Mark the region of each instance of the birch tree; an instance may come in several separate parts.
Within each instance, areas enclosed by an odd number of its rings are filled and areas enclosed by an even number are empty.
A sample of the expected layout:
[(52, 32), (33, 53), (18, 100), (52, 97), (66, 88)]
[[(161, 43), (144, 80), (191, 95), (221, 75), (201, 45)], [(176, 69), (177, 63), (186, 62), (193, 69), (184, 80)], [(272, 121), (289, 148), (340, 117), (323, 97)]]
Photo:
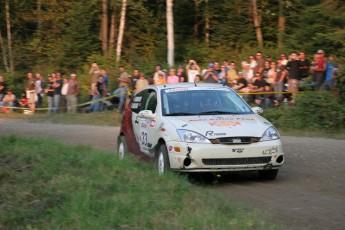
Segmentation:
[(102, 51), (102, 55), (105, 56), (107, 56), (108, 46), (108, 4), (107, 0), (102, 0), (102, 14), (101, 31)]
[(13, 52), (12, 51), (12, 41), (11, 26), (10, 13), (9, 0), (6, 0), (5, 3), (5, 9), (6, 19), (7, 37), (8, 48), (9, 64), (9, 68), (12, 73), (14, 70)]
[(116, 60), (117, 66), (120, 60), (122, 47), (122, 46), (124, 31), (125, 26), (126, 8), (127, 4), (127, 0), (122, 0), (122, 7), (121, 12), (120, 23), (119, 27), (117, 43), (116, 52)]
[(11, 71), (9, 69), (7, 58), (7, 54), (5, 45), (3, 41), (1, 30), (0, 31), (0, 44), (2, 52), (4, 67), (5, 67), (5, 71), (7, 72)]
[(174, 29), (173, 10), (173, 0), (167, 0), (166, 3), (166, 9), (167, 27), (167, 47), (168, 52), (167, 57), (168, 64), (171, 68), (174, 64)]

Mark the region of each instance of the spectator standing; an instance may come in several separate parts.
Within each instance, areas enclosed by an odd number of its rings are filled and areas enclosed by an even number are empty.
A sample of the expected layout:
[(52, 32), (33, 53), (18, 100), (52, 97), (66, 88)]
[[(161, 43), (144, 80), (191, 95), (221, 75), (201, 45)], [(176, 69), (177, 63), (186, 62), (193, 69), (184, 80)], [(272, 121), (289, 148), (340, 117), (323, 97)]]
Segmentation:
[(106, 95), (109, 95), (110, 90), (109, 87), (109, 77), (106, 71), (107, 70), (101, 70), (100, 73), (103, 77), (103, 81), (106, 87)]
[(131, 76), (129, 76), (131, 81), (130, 87), (130, 91), (131, 89), (134, 92), (135, 91), (136, 83), (140, 78), (140, 74), (139, 69), (134, 69), (133, 71), (133, 75)]
[(285, 53), (281, 53), (280, 56), (281, 61), (282, 59), (281, 63), (282, 61), (282, 65), (286, 66), (289, 60), (287, 59), (287, 55)]
[(166, 79), (166, 75), (164, 71), (163, 71), (161, 66), (159, 63), (157, 66), (156, 64), (155, 70), (156, 70), (154, 74), (153, 73), (153, 78), (154, 84), (157, 84), (157, 81), (159, 77), (159, 74), (163, 73), (161, 74), (163, 74), (163, 78)]
[(203, 76), (204, 82), (211, 83), (218, 83), (219, 80), (217, 74), (215, 70), (214, 72), (214, 65), (213, 63), (209, 63), (208, 65), (208, 69)]
[(305, 52), (301, 52), (300, 51), (299, 56), (300, 71), (299, 82), (300, 80), (299, 85), (301, 85), (305, 82), (309, 75), (309, 72), (310, 64), (308, 59), (306, 59), (306, 55)]
[(263, 77), (267, 82), (268, 72), (270, 69), (271, 68), (270, 63), (269, 61), (265, 60), (264, 62)]
[[(0, 102), (1, 111), (8, 113), (12, 112), (13, 110), (14, 104), (16, 100), (16, 96), (13, 94), (11, 89), (7, 89), (7, 93)], [(3, 108), (7, 106), (10, 108)]]
[(224, 59), (223, 62), (223, 66), (225, 66), (226, 72), (231, 69), (229, 60), (228, 59)]
[(61, 77), (61, 73), (56, 73), (56, 78), (53, 85), (54, 91), (54, 111), (55, 113), (59, 113), (60, 111), (61, 92), (63, 82), (62, 81)]
[[(77, 75), (73, 73), (72, 73), (68, 82), (68, 86), (67, 101), (67, 112), (70, 113), (76, 113), (77, 111), (77, 105), (78, 101), (77, 97), (80, 91), (80, 85), (77, 79)], [(103, 83), (105, 86), (104, 80), (103, 78)]]
[(230, 62), (230, 67), (231, 67), (229, 71), (227, 71), (227, 84), (230, 88), (231, 87), (236, 84), (237, 80), (237, 73), (236, 66), (235, 62)]
[(119, 99), (118, 109), (121, 113), (124, 109), (124, 107), (126, 102), (127, 96), (127, 92), (130, 82), (129, 74), (126, 72), (123, 66), (122, 65), (119, 69), (120, 76), (117, 79), (118, 83), (119, 81), (119, 86), (113, 93), (113, 95), (117, 95), (117, 96)]
[(99, 67), (97, 63), (95, 61), (94, 64), (93, 62), (89, 71), (89, 73), (91, 76), (91, 84), (93, 83), (97, 83), (98, 77), (101, 72)]
[(184, 71), (184, 67), (181, 65), (180, 65), (177, 70), (177, 75), (179, 78), (179, 82), (185, 82), (187, 79)]
[(256, 54), (256, 65), (254, 69), (255, 74), (256, 73), (258, 72), (262, 74), (264, 69), (264, 63), (265, 65), (262, 52), (258, 51)]
[(148, 80), (145, 78), (144, 74), (141, 73), (140, 76), (139, 80), (136, 82), (135, 91), (136, 92), (137, 92), (144, 88), (148, 86), (149, 84)]
[(317, 51), (318, 56), (318, 60), (317, 65), (315, 71), (315, 89), (318, 90), (319, 90), (324, 81), (325, 77), (325, 72), (326, 68), (325, 64), (326, 64), (325, 58), (325, 54), (323, 50), (321, 50), (321, 49)]
[(246, 79), (248, 83), (253, 83), (254, 79), (255, 68), (257, 64), (256, 61), (255, 57), (252, 55), (250, 55), (249, 58), (249, 71), (247, 77), (247, 79)]
[(179, 78), (176, 74), (176, 70), (172, 68), (169, 70), (169, 76), (167, 78), (167, 83), (170, 84), (174, 84), (179, 83)]
[(334, 86), (334, 82), (336, 78), (338, 69), (338, 64), (334, 61), (334, 57), (333, 55), (329, 55), (328, 57), (328, 61), (326, 63), (326, 76), (325, 80), (322, 85), (321, 84), (320, 90), (333, 90)]
[(314, 89), (315, 88), (316, 82), (316, 71), (319, 59), (319, 56), (316, 52), (313, 56), (313, 61), (311, 62), (310, 69), (312, 76), (312, 81), (311, 85)]
[(92, 100), (98, 100), (91, 104), (91, 111), (94, 112), (98, 112), (102, 110), (103, 108), (102, 104), (103, 104), (102, 100), (99, 100), (106, 95), (106, 87), (103, 81), (103, 76), (99, 74), (97, 84), (96, 82), (95, 92), (93, 92), (93, 96), (94, 95)]
[(35, 107), (37, 99), (36, 88), (37, 86), (32, 73), (28, 73), (27, 76), (26, 90), (26, 94), (28, 99), (28, 103), (30, 110), (31, 113), (34, 113), (35, 111)]
[(218, 74), (222, 71), (221, 68), (221, 67), (218, 61), (214, 61), (214, 71)]
[(2, 99), (6, 94), (6, 89), (7, 91), (6, 87), (6, 84), (3, 76), (0, 75), (0, 102)]
[(67, 111), (67, 97), (69, 85), (69, 81), (65, 76), (63, 79), (63, 84), (61, 90), (61, 108), (62, 106), (61, 110), (65, 112)]
[(277, 73), (276, 68), (276, 63), (274, 62), (270, 62), (270, 67), (267, 71), (266, 80), (269, 85), (273, 88), (274, 86)]
[(44, 82), (42, 78), (40, 73), (36, 73), (36, 93), (37, 95), (36, 108), (40, 108), (42, 106), (42, 102), (44, 94)]
[(226, 66), (222, 65), (221, 68), (221, 72), (219, 73), (218, 74), (219, 83), (222, 84), (226, 84), (227, 80), (227, 75)]
[[(53, 75), (48, 75), (48, 81), (47, 86), (45, 90), (47, 95), (48, 112), (48, 114), (50, 114), (54, 112), (54, 93), (55, 89), (53, 87), (55, 81), (55, 77), (51, 76)], [(55, 73), (54, 76), (56, 76)]]
[(195, 80), (195, 76), (201, 73), (201, 69), (195, 60), (189, 60), (189, 61), (186, 66), (186, 70), (188, 77), (188, 82), (194, 82)]
[[(278, 59), (276, 69), (276, 76), (274, 80), (274, 92), (283, 92), (284, 90), (284, 85), (286, 78), (286, 74), (287, 74), (285, 65), (282, 64), (282, 59)], [(283, 94), (275, 94), (275, 106), (278, 106), (282, 100), (283, 98)]]
[(165, 78), (164, 77), (164, 73), (162, 72), (158, 74), (158, 78), (156, 82), (156, 84), (167, 84), (167, 82)]
[(300, 63), (298, 59), (297, 53), (293, 51), (290, 55), (289, 58), (289, 60), (286, 66), (286, 67), (288, 71), (288, 90), (291, 94), (292, 92), (292, 99), (291, 103), (292, 103), (296, 102), (294, 101), (296, 93), (299, 91), (299, 85), (300, 67)]

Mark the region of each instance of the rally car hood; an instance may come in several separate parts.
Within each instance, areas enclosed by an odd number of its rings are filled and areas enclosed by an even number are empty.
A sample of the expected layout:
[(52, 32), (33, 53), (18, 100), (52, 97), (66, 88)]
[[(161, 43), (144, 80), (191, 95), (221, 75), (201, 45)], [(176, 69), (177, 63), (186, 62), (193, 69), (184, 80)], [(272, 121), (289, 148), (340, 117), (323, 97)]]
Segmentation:
[(177, 129), (184, 129), (193, 131), (203, 135), (208, 138), (231, 137), (246, 137), (250, 136), (253, 137), (261, 137), (263, 134), (272, 124), (265, 119), (258, 115), (254, 114), (247, 114), (243, 115), (221, 115), (199, 116), (168, 117), (167, 120)]

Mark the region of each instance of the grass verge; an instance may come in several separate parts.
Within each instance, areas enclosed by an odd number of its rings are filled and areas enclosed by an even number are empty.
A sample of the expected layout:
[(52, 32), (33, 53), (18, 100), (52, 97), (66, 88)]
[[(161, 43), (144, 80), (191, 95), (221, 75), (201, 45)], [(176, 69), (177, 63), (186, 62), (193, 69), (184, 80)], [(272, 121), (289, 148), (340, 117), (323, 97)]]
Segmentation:
[(0, 138), (0, 229), (266, 229), (279, 229), (266, 220), (263, 214), (250, 211), (233, 202), (226, 202), (216, 195), (209, 192), (202, 188), (189, 183), (185, 178), (173, 173), (168, 173), (163, 176), (158, 176), (152, 165), (130, 158), (120, 161), (115, 156), (105, 152), (82, 146), (74, 147), (51, 141), (21, 138), (14, 136)]

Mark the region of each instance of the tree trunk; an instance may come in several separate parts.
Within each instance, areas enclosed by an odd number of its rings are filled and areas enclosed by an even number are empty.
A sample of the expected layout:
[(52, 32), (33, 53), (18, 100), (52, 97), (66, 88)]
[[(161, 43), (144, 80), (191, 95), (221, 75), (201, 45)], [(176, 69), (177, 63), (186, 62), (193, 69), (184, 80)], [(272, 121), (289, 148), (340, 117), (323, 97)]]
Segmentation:
[(102, 0), (102, 13), (101, 32), (102, 50), (102, 54), (103, 56), (107, 56), (108, 46), (108, 9), (107, 4), (108, 4), (107, 0)]
[(255, 0), (251, 0), (252, 12), (253, 19), (256, 35), (257, 40), (258, 44), (258, 47), (261, 48), (263, 47), (263, 39), (261, 27), (261, 22), (258, 11), (257, 5), (257, 1)]
[(116, 29), (116, 7), (115, 5), (112, 7), (110, 27), (109, 42), (109, 47), (108, 52), (109, 50), (111, 54), (113, 54), (115, 45)]
[(174, 28), (173, 9), (173, 0), (167, 0), (166, 2), (167, 6), (166, 10), (167, 24), (167, 31), (168, 51), (167, 58), (168, 64), (170, 67), (174, 66)]
[(1, 31), (0, 32), (0, 44), (2, 52), (3, 60), (4, 65), (5, 69), (6, 72), (10, 72), (9, 66), (8, 65), (7, 54), (5, 44), (4, 44)]
[(8, 50), (9, 56), (9, 60), (10, 72), (13, 72), (14, 70), (13, 54), (12, 51), (12, 41), (11, 30), (10, 15), (9, 0), (6, 0), (5, 3), (5, 10), (6, 18), (7, 34)]
[(285, 24), (284, 7), (284, 0), (279, 0), (279, 10), (278, 27), (278, 48), (282, 48), (283, 46), (283, 38), (285, 30)]
[(208, 0), (205, 0), (205, 6), (206, 4), (205, 13), (205, 42), (208, 47), (209, 44), (209, 40), (210, 42), (209, 38), (210, 34), (209, 33), (210, 24), (209, 26), (209, 19), (208, 4)]
[(126, 8), (127, 4), (127, 0), (122, 0), (122, 7), (121, 12), (120, 23), (118, 35), (116, 51), (116, 64), (117, 66), (120, 61), (121, 53), (123, 37), (124, 33), (125, 24)]
[(40, 37), (42, 33), (41, 34), (42, 30), (42, 4), (41, 0), (37, 0), (37, 33)]

